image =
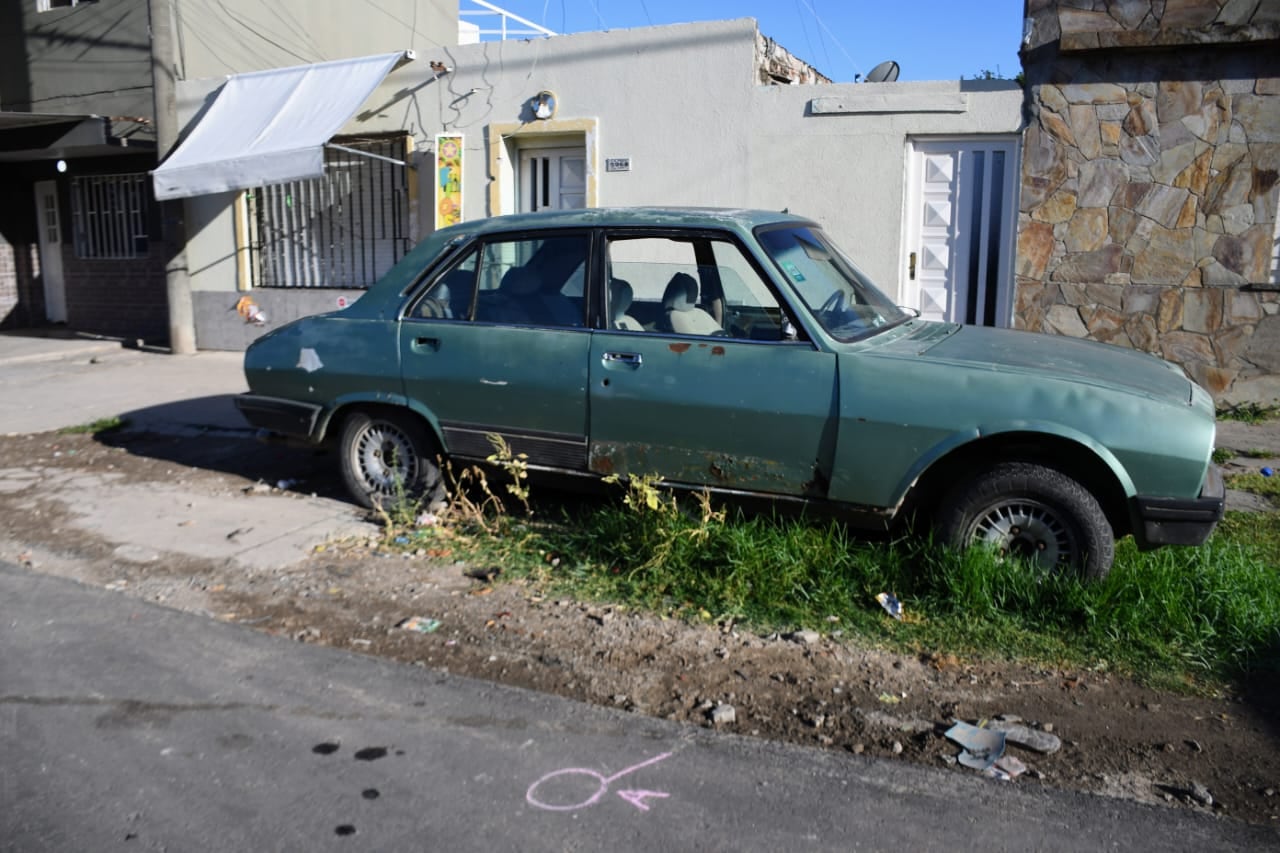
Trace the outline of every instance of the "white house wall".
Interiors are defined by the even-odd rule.
[[[750,206],[768,209],[787,209],[816,219],[873,279],[891,295],[897,296],[902,259],[902,228],[908,144],[914,138],[936,138],[1017,133],[1021,126],[1022,90],[1010,81],[940,81],[913,83],[839,84],[820,86],[770,86],[753,88],[751,101]],[[893,112],[901,102],[909,102],[913,112]],[[834,111],[814,114],[814,100],[822,102],[817,107]]]
[[[542,130],[528,110],[528,101],[544,89],[557,95],[555,122],[594,127],[596,201],[602,206],[657,205],[747,206],[790,210],[817,218],[890,292],[895,289],[901,232],[906,145],[912,134],[935,136],[1016,133],[1021,125],[1022,91],[1013,83],[931,83],[794,86],[759,86],[755,64],[756,25],[752,19],[735,20],[447,47],[419,53],[417,60],[392,73],[344,130],[347,135],[408,131],[419,153],[420,237],[433,223],[433,148],[437,132],[465,134],[463,197],[466,220],[512,210],[491,208],[491,181],[510,183],[509,149],[491,175],[488,138],[493,125]],[[188,260],[196,299],[199,346],[238,349],[263,330],[255,327],[234,328],[237,280],[231,194],[188,202]],[[333,308],[335,291],[255,290],[252,295],[268,314],[269,328],[296,315]],[[967,103],[963,112],[869,112],[814,114],[814,98],[833,98],[856,105],[875,92],[911,102],[914,110],[939,100],[953,106],[961,94]],[[195,115],[220,80],[187,81],[179,87],[179,110],[185,122]],[[630,158],[630,171],[604,172],[605,159]],[[433,61],[452,69],[442,74],[431,71]],[[499,198],[515,197],[505,184]]]

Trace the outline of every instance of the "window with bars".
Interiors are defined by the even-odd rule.
[[[45,12],[60,8],[68,8],[89,3],[95,3],[99,0],[37,0],[37,12]]]
[[[388,139],[342,140],[343,146],[398,161],[394,163],[340,150],[326,149],[324,177],[263,187],[246,193],[252,287],[368,288],[411,248],[407,168],[403,166],[408,152],[408,137],[401,136]]]
[[[83,259],[131,259],[147,257],[149,248],[148,228],[150,197],[148,177],[145,173],[75,177],[72,182],[71,193],[72,218],[76,257]]]

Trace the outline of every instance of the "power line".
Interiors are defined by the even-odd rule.
[[[859,67],[859,65],[844,47],[840,41],[820,17],[809,0],[798,0],[807,8],[820,28],[829,36],[831,40],[849,61],[856,72]]]

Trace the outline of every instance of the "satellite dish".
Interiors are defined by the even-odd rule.
[[[866,76],[865,81],[870,83],[881,82],[893,82],[898,79],[900,71],[900,67],[896,61],[889,60],[876,65]]]

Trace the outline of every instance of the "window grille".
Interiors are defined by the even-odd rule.
[[[37,0],[37,12],[45,12],[60,8],[68,8],[89,3],[97,2],[97,0]]]
[[[343,141],[343,146],[394,159],[396,163],[327,148],[325,152],[325,174],[320,178],[261,187],[247,194],[252,287],[368,288],[411,248],[407,170],[403,164],[407,153],[407,136],[390,139]]]
[[[150,193],[148,176],[144,173],[75,177],[72,182],[71,202],[76,256],[83,259],[134,259],[148,256],[148,228]]]

